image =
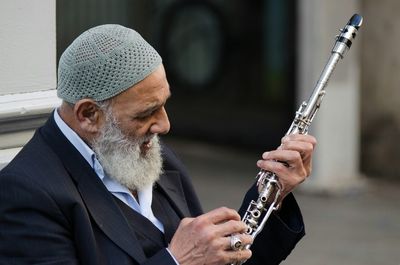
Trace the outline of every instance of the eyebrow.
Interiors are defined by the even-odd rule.
[[[156,103],[155,104],[151,104],[149,107],[144,110],[140,112],[135,115],[137,117],[145,116],[150,114],[166,104],[167,100],[172,96],[171,93],[170,91],[165,101],[160,104]]]
[[[157,104],[152,106],[151,106],[144,110],[140,112],[135,115],[137,117],[141,117],[149,115],[156,110],[162,106],[163,105]]]

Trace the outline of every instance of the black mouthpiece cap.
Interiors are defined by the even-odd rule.
[[[348,23],[348,25],[350,25],[354,27],[358,30],[360,26],[361,26],[363,21],[363,17],[361,15],[355,14],[351,17],[351,18]]]

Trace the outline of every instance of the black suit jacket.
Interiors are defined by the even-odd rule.
[[[113,264],[175,264],[165,248],[161,248],[154,256],[147,258],[133,230],[138,228],[129,225],[127,219],[113,197],[90,166],[59,130],[52,117],[46,124],[37,130],[34,136],[7,167],[0,172],[0,264],[79,264],[90,265]],[[297,205],[292,196],[288,196],[280,213],[270,218],[266,228],[257,238],[252,248],[254,257],[248,264],[277,264],[287,256],[304,233],[302,218]],[[157,184],[180,217],[201,215],[202,209],[185,168],[169,148],[163,145],[164,172]],[[246,196],[241,211],[244,211],[251,198],[256,198],[257,192],[253,187]]]

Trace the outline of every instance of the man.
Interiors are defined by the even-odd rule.
[[[254,241],[245,233],[246,227],[237,211],[223,207],[203,214],[200,205],[185,168],[170,149],[159,141],[158,135],[166,134],[170,127],[165,105],[171,94],[160,56],[136,31],[117,25],[102,25],[86,31],[69,46],[60,58],[58,73],[58,95],[63,101],[62,105],[55,111],[44,126],[38,129],[34,136],[0,174],[0,264],[83,264],[88,265],[111,264],[226,264],[248,260],[248,264],[277,264],[286,257],[304,234],[304,228],[300,212],[291,191],[310,174],[312,152],[316,142],[313,136],[293,135],[284,138],[279,149],[263,154],[263,159],[257,163],[260,168],[277,173],[279,177],[283,192],[280,210],[270,218],[265,228]],[[253,186],[247,194],[242,206],[241,213],[245,211],[250,200],[258,198],[257,187]],[[242,244],[253,244],[251,250],[236,250],[234,244],[238,242]]]

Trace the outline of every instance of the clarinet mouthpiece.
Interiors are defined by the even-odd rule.
[[[350,19],[344,28],[344,29],[340,30],[341,34],[336,38],[336,42],[332,50],[333,53],[338,53],[342,59],[344,55],[347,50],[351,47],[352,43],[352,42],[355,38],[358,31],[363,21],[363,17],[361,16],[362,15],[354,14]]]
[[[354,14],[350,19],[348,23],[348,25],[355,27],[358,31],[359,27],[361,27],[363,21],[363,17],[362,16],[358,14]]]

